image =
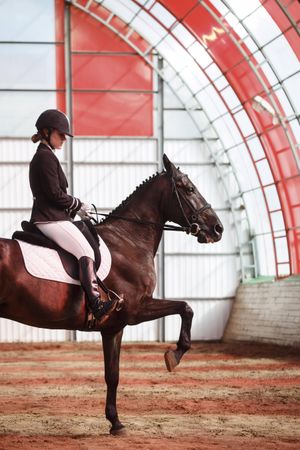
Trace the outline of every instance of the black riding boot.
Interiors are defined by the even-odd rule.
[[[117,300],[109,300],[105,301],[101,300],[99,292],[98,287],[95,264],[91,258],[87,257],[81,257],[79,260],[79,278],[82,286],[86,294],[88,305],[94,316],[98,320],[100,320],[108,317],[110,313],[114,310],[117,304]]]

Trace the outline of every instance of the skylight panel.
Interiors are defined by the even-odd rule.
[[[152,18],[147,12],[141,11],[132,21],[131,25],[137,32],[155,47],[167,34],[167,30],[166,30]]]
[[[195,59],[202,68],[206,67],[213,62],[213,61],[209,54],[199,42],[196,42],[190,46],[188,50],[189,52]]]
[[[159,3],[156,2],[152,8],[151,9],[151,13],[162,23],[168,28],[169,28],[177,21],[176,17],[171,14],[166,8]]]
[[[183,46],[187,48],[193,44],[196,41],[194,36],[180,23],[178,23],[172,28],[172,32],[178,39],[183,45]]]
[[[260,46],[263,46],[281,34],[281,32],[279,28],[272,18],[264,8],[261,7],[252,14],[244,20],[244,25],[249,31],[251,35],[255,36],[256,41],[258,42]]]
[[[300,65],[299,61],[297,57],[288,43],[285,37],[282,35],[275,40],[264,47],[264,52],[267,58],[270,62],[277,74],[281,79],[287,78],[295,73],[300,71]]]
[[[140,7],[133,2],[129,1],[119,0],[104,0],[102,4],[102,5],[122,19],[125,23],[130,23],[135,15],[140,11]]]
[[[257,8],[261,8],[261,4],[259,0],[249,0],[245,1],[237,0],[228,0],[228,5],[240,19],[242,19],[254,12]]]

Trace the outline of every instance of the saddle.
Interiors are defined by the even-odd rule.
[[[71,254],[60,247],[54,242],[45,236],[33,223],[26,221],[22,221],[21,226],[23,231],[15,231],[12,236],[12,239],[16,239],[31,244],[56,250],[61,260],[63,267],[69,276],[75,279],[79,279],[79,269],[77,260],[74,255]],[[72,222],[83,234],[93,249],[95,257],[96,271],[100,266],[101,258],[99,245],[100,243],[98,235],[96,231],[89,220],[81,220]]]

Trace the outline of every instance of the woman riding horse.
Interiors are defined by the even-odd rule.
[[[72,222],[77,212],[81,218],[89,218],[90,205],[82,202],[77,198],[67,194],[68,183],[55,151],[61,149],[66,139],[66,135],[71,136],[69,121],[65,114],[55,109],[51,109],[43,112],[36,121],[37,132],[31,138],[34,143],[41,141],[30,164],[29,178],[33,197],[33,205],[30,221],[46,236],[77,258],[79,265],[79,279],[86,294],[88,305],[94,316],[102,324],[116,307],[117,303],[116,299],[104,301],[100,298],[98,287],[93,249],[84,236]]]
[[[42,328],[93,331],[101,331],[105,368],[105,379],[107,386],[105,413],[111,424],[110,433],[119,435],[125,427],[118,418],[117,404],[117,391],[119,380],[119,372],[120,352],[124,327],[176,314],[181,317],[181,326],[176,348],[167,350],[165,357],[167,369],[173,371],[191,345],[191,331],[193,312],[187,301],[181,300],[160,299],[153,297],[156,283],[155,257],[164,229],[179,229],[193,235],[199,243],[208,243],[217,242],[222,238],[223,226],[213,208],[206,201],[186,174],[182,172],[164,154],[163,159],[165,170],[147,179],[103,221],[95,226],[95,230],[103,239],[111,253],[113,263],[105,282],[108,287],[116,292],[122,292],[125,300],[121,310],[115,309],[106,322],[93,321],[93,326],[89,328],[83,292],[81,286],[33,276],[26,270],[20,244],[16,239],[0,238],[0,317]],[[32,179],[33,192],[36,198],[33,211],[33,222],[42,222],[47,229],[54,221],[54,228],[66,222],[73,232],[71,216],[82,208],[79,201],[66,194],[66,181],[60,170],[56,157],[52,151],[52,147],[61,146],[66,134],[70,132],[65,116],[55,113],[55,117],[63,120],[63,125],[51,122],[50,127],[38,124],[39,132],[34,140],[43,140],[31,166],[31,176],[40,177],[37,189]],[[34,168],[34,161],[36,157],[45,159],[40,176],[38,170]],[[53,128],[64,135],[55,138]],[[47,198],[52,195],[59,206],[54,207],[55,202]],[[178,227],[166,224],[173,221]],[[52,176],[57,181],[53,188]],[[48,208],[43,208],[43,202],[47,202]],[[66,242],[62,241],[61,246],[65,246]],[[74,247],[71,243],[69,251]]]

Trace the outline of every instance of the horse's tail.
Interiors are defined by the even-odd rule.
[[[4,255],[5,253],[5,243],[6,241],[4,239],[0,238],[0,268],[2,268]]]
[[[7,294],[8,287],[7,279],[6,281],[7,275],[7,268],[9,264],[10,256],[11,252],[10,251],[10,244],[14,244],[14,242],[13,241],[8,239],[0,238],[0,305],[2,304]]]
[[[8,247],[9,242],[12,242],[12,239],[8,239],[0,238],[0,261],[2,262],[5,257],[6,253],[7,254]]]
[[[3,304],[5,298],[2,292],[2,288],[4,280],[3,272],[4,264],[5,246],[5,242],[4,240],[0,238],[0,318],[1,316],[1,304]]]

